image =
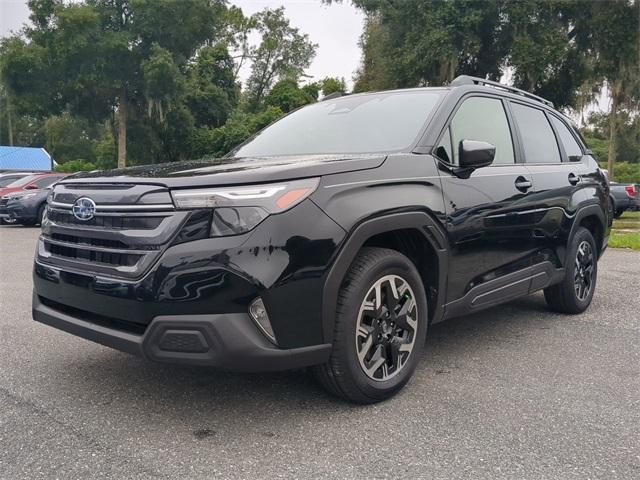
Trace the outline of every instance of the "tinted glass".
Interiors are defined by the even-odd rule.
[[[465,101],[456,113],[451,125],[453,144],[453,155],[455,164],[459,164],[458,153],[458,147],[461,140],[474,140],[488,142],[496,147],[496,152],[493,164],[514,164],[514,152],[511,134],[504,108],[500,100],[482,97],[474,97]]]
[[[268,127],[247,143],[231,153],[235,157],[267,156],[301,154],[326,154],[379,152],[399,150],[409,147],[416,138],[441,96],[442,91],[426,91],[400,92],[360,95],[319,102],[296,111]]]
[[[53,176],[51,177],[44,177],[34,182],[34,185],[41,189],[46,188],[61,179],[63,177],[57,176]]]
[[[0,187],[4,187],[14,182],[23,177],[24,176],[6,176],[0,177]]]
[[[449,163],[453,162],[452,150],[451,145],[451,139],[450,128],[451,127],[447,128],[440,141],[436,149],[436,155],[441,159]]]
[[[565,151],[570,161],[579,161],[582,157],[582,150],[580,146],[565,123],[551,114],[551,119],[563,145]]]
[[[30,175],[25,177],[24,177],[14,181],[6,186],[12,188],[16,187],[19,187],[25,185],[29,183],[37,177],[34,175]]]
[[[560,152],[552,129],[543,111],[537,109],[519,104],[511,103],[512,109],[521,134],[526,163],[552,163],[561,162]]]

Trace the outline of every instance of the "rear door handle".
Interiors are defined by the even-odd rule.
[[[581,179],[573,173],[570,173],[568,176],[568,180],[570,184],[574,186],[580,183]]]
[[[520,191],[525,192],[532,187],[532,182],[524,177],[520,176],[516,178],[515,183],[515,187]]]

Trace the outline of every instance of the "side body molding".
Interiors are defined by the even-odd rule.
[[[413,229],[419,231],[433,248],[437,255],[439,272],[437,291],[435,297],[435,309],[432,314],[431,323],[436,323],[443,320],[445,293],[448,269],[448,242],[438,222],[425,212],[417,211],[388,214],[366,220],[357,225],[347,237],[339,251],[326,277],[323,290],[322,325],[324,343],[332,342],[338,294],[339,288],[346,273],[358,252],[369,238],[378,234],[405,229]]]

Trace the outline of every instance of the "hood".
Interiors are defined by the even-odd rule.
[[[52,189],[28,189],[26,190],[20,190],[12,192],[6,194],[9,198],[9,200],[15,200],[17,201],[21,199],[26,195],[30,195],[30,199],[36,196],[39,198],[46,198],[51,190]]]
[[[158,164],[105,171],[82,172],[59,182],[66,184],[73,183],[128,183],[160,185],[173,188],[264,183],[304,178],[376,168],[384,162],[386,155],[324,155],[238,158],[234,157],[184,162]]]
[[[9,188],[9,187],[0,188],[0,197],[7,195],[11,193],[26,191],[28,191],[23,188],[23,186],[18,186],[20,187],[13,187]]]

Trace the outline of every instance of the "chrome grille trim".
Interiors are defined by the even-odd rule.
[[[38,263],[71,272],[130,280],[138,279],[145,275],[171,243],[189,217],[191,212],[174,209],[174,205],[160,199],[160,203],[131,203],[136,199],[123,198],[122,189],[101,188],[99,192],[87,185],[62,201],[50,201],[38,246]],[[88,221],[74,219],[72,197],[100,197],[94,217]],[[135,195],[145,196],[145,186],[139,186]],[[118,199],[124,203],[118,204]]]
[[[106,205],[96,204],[96,212],[105,211],[113,212],[142,210],[149,211],[159,211],[175,210],[174,204],[148,204],[118,205]],[[48,204],[52,207],[68,210],[72,210],[73,204],[52,201]]]

